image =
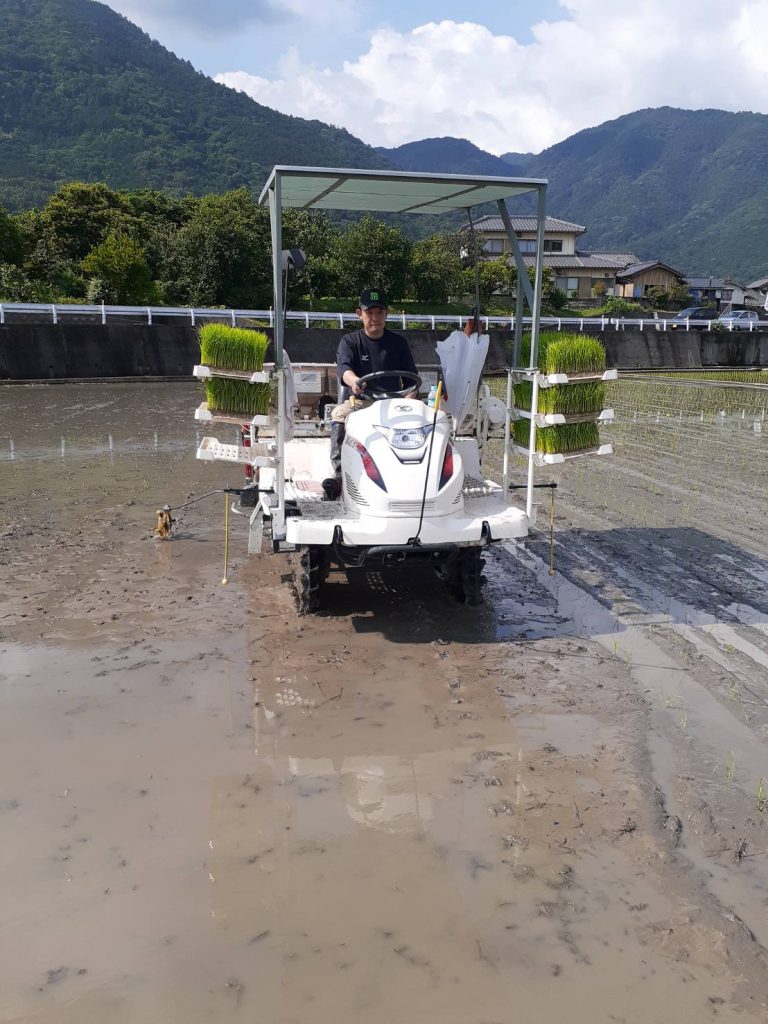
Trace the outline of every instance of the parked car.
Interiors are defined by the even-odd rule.
[[[718,311],[713,307],[689,307],[682,310],[672,318],[668,325],[671,330],[685,327],[688,321],[706,321],[710,323],[718,318]]]
[[[735,310],[719,318],[716,322],[730,330],[753,330],[759,326],[759,317],[757,312],[753,310]]]

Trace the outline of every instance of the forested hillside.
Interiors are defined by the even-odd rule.
[[[243,186],[258,190],[275,163],[370,167],[386,165],[381,156],[347,132],[320,122],[285,116],[211,80],[149,38],[141,30],[103,4],[87,0],[0,0],[0,203],[14,211],[42,204],[60,183],[72,180],[103,181],[115,188],[160,188],[173,194],[221,192]]]
[[[498,176],[513,176],[516,170],[502,159],[485,152],[467,140],[449,137],[427,139],[393,148],[378,147],[377,152],[397,167],[407,171],[423,172],[438,171],[445,173],[456,173]]]
[[[692,111],[667,108],[641,110],[578,133],[534,156],[506,153],[510,173],[549,179],[548,208],[552,214],[588,226],[588,233],[580,241],[585,248],[630,249],[644,259],[659,258],[686,273],[729,275],[746,282],[768,272],[768,115],[707,110]],[[404,148],[411,166],[418,166],[427,154],[435,163],[433,170],[472,170],[453,158],[464,149],[449,145],[463,140],[426,140],[386,153],[395,163]],[[471,163],[475,165],[481,152],[472,146]]]
[[[768,272],[768,115],[710,110],[688,111],[666,107],[638,111],[577,134],[537,155],[527,167],[530,173],[550,180],[549,205],[556,214],[589,226],[587,245],[594,247],[629,247],[643,258],[659,258],[688,273],[730,275],[747,282]]]
[[[337,127],[280,114],[212,81],[156,43],[127,20],[95,0],[0,0],[0,205],[13,212],[42,206],[61,184],[72,181],[104,182],[114,189],[162,189],[170,198],[224,192],[243,187],[256,192],[275,163],[365,167],[397,166],[410,170],[544,177],[550,181],[548,204],[550,213],[588,226],[584,247],[631,250],[644,259],[659,258],[686,273],[728,275],[744,281],[768,274],[768,115],[665,108],[638,111],[578,133],[536,155],[510,152],[498,158],[461,139],[435,138],[377,151]],[[402,224],[409,233],[436,229],[420,220]],[[456,218],[443,218],[439,227],[456,228]]]

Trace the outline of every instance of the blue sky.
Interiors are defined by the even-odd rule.
[[[647,106],[768,111],[768,0],[641,0],[480,0],[470,4],[449,0],[235,0],[110,0],[109,6],[127,16],[165,46],[218,81],[280,111],[341,126],[372,145],[393,146],[422,138],[449,135],[468,139],[490,152],[538,151],[582,129]]]
[[[480,0],[470,4],[452,0],[392,0],[387,4],[372,0],[320,0],[293,4],[272,0],[185,0],[116,0],[107,4],[138,24],[169,49],[212,77],[225,70],[237,69],[268,76],[276,72],[281,56],[293,46],[306,61],[316,62],[321,54],[324,63],[336,69],[365,50],[371,32],[384,27],[404,31],[431,21],[476,21],[497,34],[510,34],[523,43],[531,41],[531,25],[542,18],[568,16],[557,0]],[[306,10],[327,11],[327,18],[307,18]],[[317,25],[327,27],[318,34]]]

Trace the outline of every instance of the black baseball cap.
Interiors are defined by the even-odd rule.
[[[383,290],[374,288],[362,291],[359,301],[359,308],[366,309],[373,307],[377,307],[388,308],[388,299],[386,294]]]

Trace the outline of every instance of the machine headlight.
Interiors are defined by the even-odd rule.
[[[387,438],[392,447],[402,450],[413,450],[421,448],[424,445],[432,426],[401,428],[387,428],[379,426],[378,428]]]

